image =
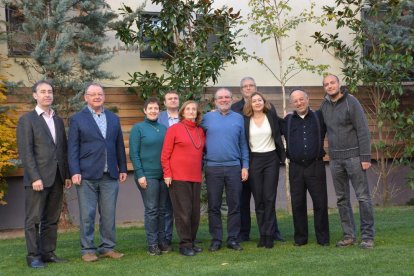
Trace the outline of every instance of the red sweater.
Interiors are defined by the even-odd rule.
[[[205,135],[203,130],[193,122],[187,120],[183,120],[179,123],[175,124],[168,128],[164,141],[161,157],[161,162],[164,174],[164,178],[171,178],[174,180],[194,182],[202,182],[202,159],[205,142]]]

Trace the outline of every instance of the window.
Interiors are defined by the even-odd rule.
[[[172,45],[170,44],[167,48],[162,51],[153,51],[150,46],[151,40],[150,38],[145,37],[145,32],[144,34],[144,43],[145,44],[140,47],[140,58],[143,59],[162,59],[167,57],[169,55],[166,53],[171,53],[172,51]],[[162,28],[161,23],[158,12],[145,12],[141,14],[142,18],[141,27],[143,26],[144,22],[148,22],[152,27],[153,28]]]
[[[24,16],[21,10],[17,9],[14,5],[8,5],[5,9],[7,25],[8,43],[8,56],[28,56],[34,50],[34,45],[31,40],[29,35],[25,34],[23,30]]]

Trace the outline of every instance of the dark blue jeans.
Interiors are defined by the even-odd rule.
[[[137,185],[141,193],[145,209],[144,214],[144,224],[147,237],[147,242],[148,246],[157,245],[162,243],[166,243],[165,236],[165,209],[168,192],[168,188],[162,179],[147,179],[147,186],[144,190],[138,183]]]
[[[225,189],[226,195],[226,200],[228,208],[227,221],[228,242],[237,241],[240,230],[240,200],[242,188],[241,175],[241,170],[240,166],[236,166],[224,167],[220,166],[216,167],[210,166],[206,166],[205,169],[206,182],[207,186],[208,204],[208,210],[209,230],[212,237],[212,242],[222,243],[223,233],[221,215],[221,210],[223,190]]]
[[[330,167],[337,199],[337,205],[341,221],[341,225],[343,230],[343,234],[344,238],[356,238],[356,228],[350,198],[350,190],[349,181],[351,181],[353,187],[359,204],[361,237],[362,240],[374,240],[374,219],[371,199],[366,172],[362,169],[361,162],[359,157],[351,157],[353,158],[341,159],[334,159],[330,161]]]

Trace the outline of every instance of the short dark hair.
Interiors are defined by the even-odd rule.
[[[156,103],[160,108],[160,102],[157,98],[153,97],[151,97],[147,99],[144,103],[144,110],[146,110],[148,105],[151,103]]]
[[[329,73],[323,76],[323,80],[322,84],[323,86],[323,83],[326,77],[331,76],[335,77],[338,83],[340,84],[340,81],[338,76],[334,74]]]
[[[32,92],[35,93],[37,92],[37,89],[39,85],[43,84],[47,84],[51,86],[52,87],[52,91],[54,91],[54,88],[51,81],[47,80],[40,80],[36,82],[32,87]]]
[[[175,90],[170,90],[166,92],[165,91],[164,98],[164,102],[166,99],[165,98],[167,94],[177,94],[175,95],[179,96],[178,92]]]

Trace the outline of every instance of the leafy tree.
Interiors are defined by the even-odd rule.
[[[226,62],[235,63],[237,58],[245,53],[240,46],[241,42],[237,40],[241,30],[236,28],[241,16],[231,8],[225,7],[218,9],[212,8],[213,1],[152,0],[151,2],[162,6],[159,16],[159,20],[156,24],[142,12],[142,7],[134,10],[125,5],[121,8],[123,19],[114,25],[118,37],[127,45],[138,45],[142,49],[148,48],[164,56],[161,62],[165,71],[160,75],[148,71],[129,73],[130,77],[125,83],[129,85],[139,87],[143,98],[153,95],[161,96],[168,90],[173,89],[179,91],[184,99],[193,99],[201,101],[203,89],[210,81],[216,83],[221,71],[225,68]]]
[[[17,158],[16,141],[15,131],[16,121],[10,116],[12,111],[10,107],[5,104],[7,97],[7,90],[5,84],[7,80],[6,76],[4,74],[0,74],[0,142],[0,205],[7,204],[4,200],[4,196],[7,191],[7,183],[5,177],[15,168],[16,164],[15,162]],[[3,62],[7,59],[0,55],[0,68],[4,69],[8,66]]]
[[[83,104],[81,97],[86,83],[88,82],[114,78],[111,73],[103,70],[101,66],[112,57],[110,49],[103,46],[107,38],[106,33],[109,22],[117,16],[111,11],[109,5],[103,0],[14,0],[9,2],[9,7],[23,12],[24,20],[21,33],[28,37],[33,49],[29,57],[15,58],[17,62],[25,69],[30,83],[42,78],[52,80],[54,85],[54,99],[55,107],[60,116],[67,119],[72,112],[78,110]],[[66,197],[65,196],[61,220],[62,225],[69,226],[70,220]]]
[[[268,69],[282,88],[283,113],[285,116],[287,112],[286,103],[286,87],[289,81],[304,70],[320,74],[329,67],[327,65],[317,64],[313,64],[313,59],[307,56],[306,53],[311,47],[310,45],[305,45],[298,41],[293,41],[289,40],[290,33],[294,31],[302,24],[311,24],[315,21],[321,23],[325,22],[314,15],[314,3],[309,1],[309,9],[305,9],[298,11],[293,11],[289,4],[290,0],[250,0],[249,5],[251,12],[248,17],[250,24],[249,29],[261,38],[262,43],[269,41],[273,42],[276,54],[276,60],[266,61],[254,52],[251,56]],[[285,188],[288,211],[291,208],[290,199],[289,177],[285,177]],[[294,47],[294,54],[289,57],[289,50]],[[289,165],[290,164],[286,163],[286,175],[288,175]]]
[[[412,93],[404,87],[403,83],[414,76],[413,72],[414,35],[413,31],[414,21],[414,2],[409,0],[397,1],[391,1],[335,0],[336,6],[324,6],[324,11],[328,20],[335,22],[338,30],[343,29],[354,38],[348,44],[339,33],[328,33],[316,32],[313,36],[316,42],[322,45],[325,50],[330,51],[343,63],[342,73],[350,91],[368,97],[369,101],[364,107],[374,128],[372,132],[374,139],[373,147],[378,165],[374,169],[378,176],[378,182],[374,190],[382,199],[383,204],[387,204],[397,191],[391,182],[390,175],[393,170],[400,161],[399,157],[413,158],[414,150],[414,136],[412,131],[414,122],[414,110],[409,108],[403,109],[401,105],[402,96],[406,93]]]

